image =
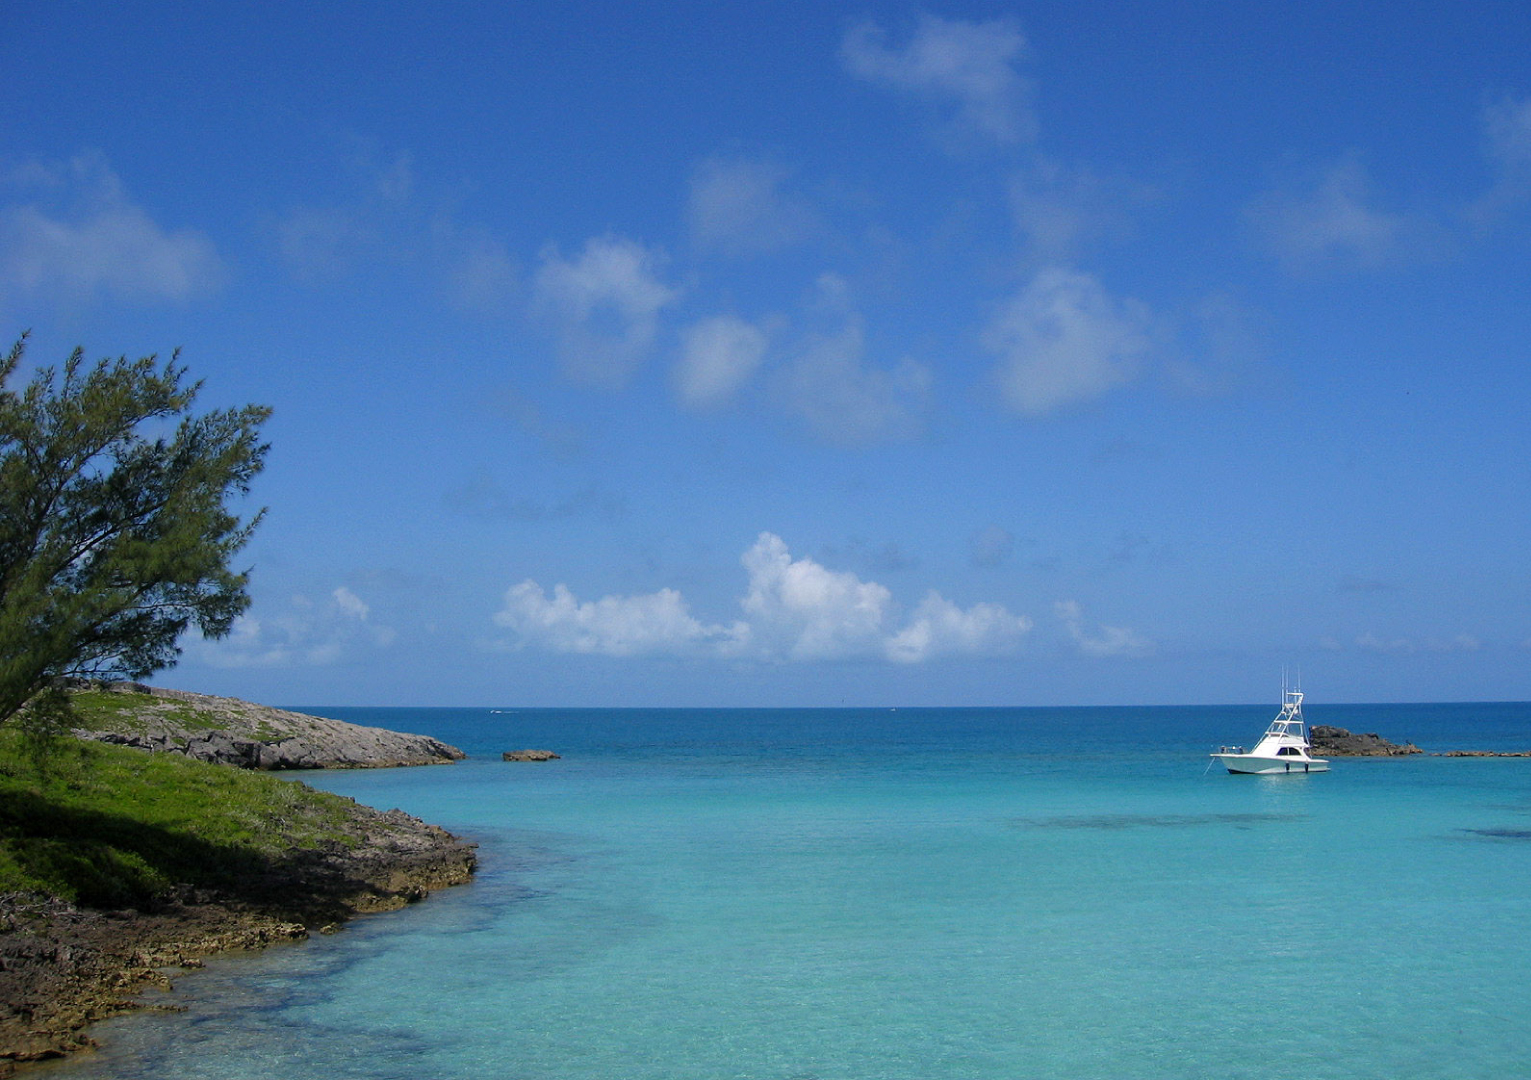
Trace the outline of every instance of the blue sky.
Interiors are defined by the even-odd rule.
[[[533,3],[509,4],[5,4],[0,51],[0,328],[8,341],[30,328],[29,362],[182,350],[207,405],[270,404],[272,455],[251,502],[270,511],[244,559],[254,573],[250,613],[225,641],[191,640],[165,684],[286,704],[798,705],[1194,703],[1274,700],[1282,666],[1300,667],[1312,701],[1528,699],[1531,672],[1531,18],[1523,4],[1127,4]]]

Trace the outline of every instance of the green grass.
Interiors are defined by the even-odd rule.
[[[61,737],[39,768],[15,731],[0,730],[0,891],[40,890],[86,906],[106,908],[145,905],[174,885],[226,889],[259,879],[297,852],[330,841],[349,842],[344,826],[353,805],[347,800],[265,774]]]
[[[147,717],[156,716],[191,730],[225,730],[229,725],[215,714],[142,693],[87,690],[70,693],[70,699],[81,727],[89,730],[118,732],[125,734],[143,734],[147,727]]]

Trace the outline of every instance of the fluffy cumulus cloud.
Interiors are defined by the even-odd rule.
[[[1087,627],[1081,605],[1072,599],[1054,603],[1054,614],[1060,619],[1079,652],[1091,657],[1132,657],[1150,655],[1154,650],[1153,643],[1129,628],[1103,625],[1096,627],[1093,632]]]
[[[977,23],[922,15],[909,42],[901,47],[889,46],[887,30],[871,20],[854,25],[843,40],[842,54],[849,71],[861,78],[915,94],[955,110],[951,121],[964,131],[1003,143],[1014,143],[1035,138],[1037,125],[1029,104],[1029,86],[1015,66],[1025,55],[1028,46],[1017,21],[1010,17]]]
[[[1152,318],[1146,306],[1134,300],[1113,298],[1092,275],[1053,266],[1040,271],[1015,297],[1002,306],[983,335],[984,345],[1000,357],[997,378],[1002,397],[1009,406],[1024,414],[1037,416],[1099,396],[1134,379],[1152,341]]]
[[[556,585],[551,597],[536,583],[527,579],[506,592],[503,609],[493,618],[498,625],[514,631],[520,644],[533,644],[560,652],[621,656],[707,654],[725,656],[737,654],[748,641],[749,628],[740,622],[729,627],[704,625],[691,615],[682,596],[672,588],[638,596],[610,596],[594,601],[581,602],[562,584]]]
[[[733,316],[717,316],[695,323],[682,334],[682,350],[674,370],[674,385],[678,397],[685,406],[698,409],[711,409],[726,405],[751,378],[764,360],[769,343],[769,335],[758,326]]]
[[[201,640],[190,646],[196,659],[217,667],[237,668],[254,667],[320,666],[331,665],[360,650],[389,647],[395,639],[395,631],[374,621],[370,605],[348,587],[339,586],[320,602],[303,595],[294,595],[284,607],[239,617],[227,637],[216,641]]]
[[[630,240],[613,236],[591,238],[577,257],[567,260],[554,248],[545,249],[534,283],[536,304],[555,330],[565,371],[578,381],[604,389],[621,389],[650,352],[656,336],[660,311],[677,299],[679,291],[665,284],[659,277],[660,254]]]
[[[218,288],[226,272],[213,244],[201,231],[164,227],[129,197],[120,179],[99,155],[84,155],[63,166],[33,164],[11,174],[3,185],[21,197],[0,209],[0,282],[12,289],[38,294],[107,294],[131,300],[182,301]]]
[[[532,580],[510,588],[495,622],[514,632],[516,646],[615,656],[657,655],[784,662],[879,658],[901,663],[917,663],[941,656],[998,655],[1014,651],[1032,624],[995,604],[981,603],[965,609],[931,591],[905,620],[889,589],[850,572],[831,569],[810,558],[794,558],[782,538],[764,532],[740,559],[748,579],[741,605],[746,618],[729,624],[706,624],[694,617],[680,593],[670,589],[634,596],[613,596],[594,601],[579,601],[564,584],[556,585],[551,596]]]
[[[907,625],[886,642],[885,652],[891,660],[906,663],[917,663],[942,654],[973,655],[996,654],[1012,651],[1031,628],[1030,618],[1011,615],[1003,606],[982,602],[964,610],[932,590],[916,609]]]
[[[821,659],[876,651],[885,637],[893,602],[891,591],[876,582],[862,582],[853,572],[833,571],[808,558],[793,559],[783,539],[765,532],[741,559],[749,577],[749,589],[741,605],[759,629],[758,639],[768,651],[793,659]]]
[[[692,177],[689,210],[692,238],[699,247],[738,256],[764,253],[798,244],[812,234],[817,226],[816,215],[805,203],[782,190],[788,175],[784,168],[771,163],[733,158],[712,158],[703,162]]]

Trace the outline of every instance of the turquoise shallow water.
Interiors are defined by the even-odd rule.
[[[1531,759],[1340,760],[1330,774],[1261,778],[1205,771],[1206,752],[1220,742],[1254,742],[1275,706],[1179,709],[800,710],[321,710],[344,719],[436,734],[476,755],[459,766],[306,776],[305,780],[383,808],[398,806],[480,842],[479,879],[400,913],[359,920],[334,937],[224,960],[179,981],[180,1014],[130,1016],[97,1029],[105,1050],[44,1072],[57,1077],[311,1078],[861,1078],[1502,1077],[1531,1075]],[[1309,706],[1309,721],[1372,731],[1434,749],[1531,747],[1531,705]],[[551,747],[566,756],[546,765],[501,763],[501,749]]]

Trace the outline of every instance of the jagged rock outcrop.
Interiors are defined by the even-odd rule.
[[[1420,749],[1411,743],[1399,745],[1384,739],[1375,733],[1354,734],[1343,728],[1326,725],[1312,725],[1309,730],[1311,750],[1315,756],[1406,756],[1423,753]]]
[[[502,760],[509,761],[540,762],[559,759],[560,755],[549,750],[523,749],[524,750],[508,751],[502,753]]]
[[[88,725],[72,732],[78,737],[159,752],[173,752],[201,760],[252,769],[368,768],[447,763],[467,757],[463,751],[430,737],[370,727],[258,705],[237,699],[209,696],[133,683],[86,684],[75,689],[89,692],[89,707],[79,708]]]

